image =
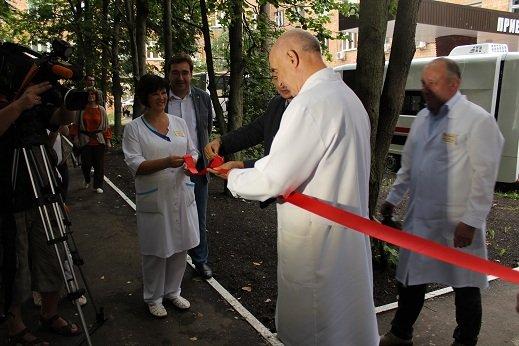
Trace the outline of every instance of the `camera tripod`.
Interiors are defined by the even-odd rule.
[[[84,337],[78,344],[82,344],[86,341],[88,345],[92,345],[90,335],[106,321],[102,307],[98,310],[81,267],[84,263],[78,252],[75,241],[70,230],[71,222],[58,189],[55,169],[51,164],[44,145],[35,145],[35,146],[15,148],[12,173],[12,181],[15,188],[18,175],[19,161],[23,160],[29,179],[36,204],[46,236],[48,246],[54,247],[67,292],[67,297],[75,306],[81,321]],[[78,299],[86,293],[95,312],[96,320],[89,330],[83,311]],[[85,288],[80,288],[74,267],[78,269]]]

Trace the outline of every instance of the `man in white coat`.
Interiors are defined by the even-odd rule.
[[[269,58],[272,75],[289,88],[294,97],[284,114],[268,155],[256,162],[253,169],[232,169],[228,175],[228,188],[234,195],[249,199],[264,201],[272,197],[285,196],[295,191],[312,196],[365,217],[368,215],[368,185],[370,166],[370,127],[367,114],[360,101],[333,70],[324,65],[317,39],[303,30],[295,29],[284,33],[273,46]],[[288,203],[277,204],[278,222],[278,291],[276,315],[277,335],[285,345],[378,345],[379,339],[372,292],[372,264],[369,238],[357,232],[347,229]]]
[[[381,208],[382,215],[391,215],[395,205],[399,204],[408,190],[410,196],[409,205],[403,228],[411,233],[483,258],[487,257],[485,237],[485,221],[492,204],[493,191],[504,141],[494,118],[482,108],[466,99],[459,91],[461,80],[460,69],[454,61],[444,58],[437,58],[425,67],[422,74],[422,91],[428,107],[417,113],[402,153],[402,165],[386,201]],[[392,328],[381,340],[381,345],[412,345],[413,326],[423,306],[427,283],[436,283],[453,286],[455,294],[456,316],[457,326],[453,335],[455,345],[476,345],[481,323],[482,310],[480,289],[488,286],[486,276],[420,255],[401,248],[396,276],[398,283],[399,306],[392,322]]]

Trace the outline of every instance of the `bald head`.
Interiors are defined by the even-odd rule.
[[[271,52],[278,48],[285,48],[292,49],[298,51],[317,54],[321,55],[320,44],[316,37],[304,30],[300,29],[295,29],[284,32],[278,39],[273,46]]]
[[[321,55],[319,40],[310,33],[301,29],[293,29],[286,32],[279,37],[272,47],[269,56],[269,60],[273,79],[277,79],[280,83],[287,87],[293,96],[296,96],[306,80],[314,73],[326,67]]]

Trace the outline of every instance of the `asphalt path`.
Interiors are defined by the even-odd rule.
[[[80,170],[71,168],[70,175],[69,205],[73,224],[74,237],[85,263],[83,270],[99,311],[102,306],[106,321],[91,334],[93,345],[267,345],[267,341],[204,280],[197,276],[191,268],[187,267],[182,286],[182,293],[191,303],[191,310],[182,313],[167,304],[168,318],[158,320],[152,317],[142,299],[141,263],[137,240],[135,211],[112,188],[105,184],[105,193],[99,195],[90,189],[83,189]],[[519,287],[495,280],[488,290],[483,290],[483,324],[478,345],[519,345],[519,315],[515,311],[515,294],[519,291]],[[415,345],[450,345],[455,324],[453,293],[428,300],[415,326]],[[25,319],[30,327],[37,330],[38,309],[28,301],[24,308]],[[80,338],[55,337],[41,331],[38,335],[46,336],[55,345],[73,345],[79,342]],[[379,328],[381,335],[389,329],[394,310],[378,314]],[[78,321],[77,312],[68,301],[61,304],[61,311],[65,317]],[[89,326],[96,320],[91,300],[83,309]],[[5,324],[0,329],[0,345],[5,343]]]

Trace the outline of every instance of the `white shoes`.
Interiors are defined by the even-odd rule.
[[[163,318],[167,316],[167,312],[163,305],[164,304],[159,303],[157,304],[148,304],[148,306],[150,313],[154,316],[158,318]]]
[[[84,189],[88,189],[90,187],[90,183],[84,182],[84,186],[83,184]]]
[[[172,303],[177,309],[182,310],[186,310],[190,308],[190,302],[186,299],[180,296],[166,296],[166,299]]]
[[[104,192],[103,189],[99,188],[98,187],[95,191],[99,194],[102,194]]]

